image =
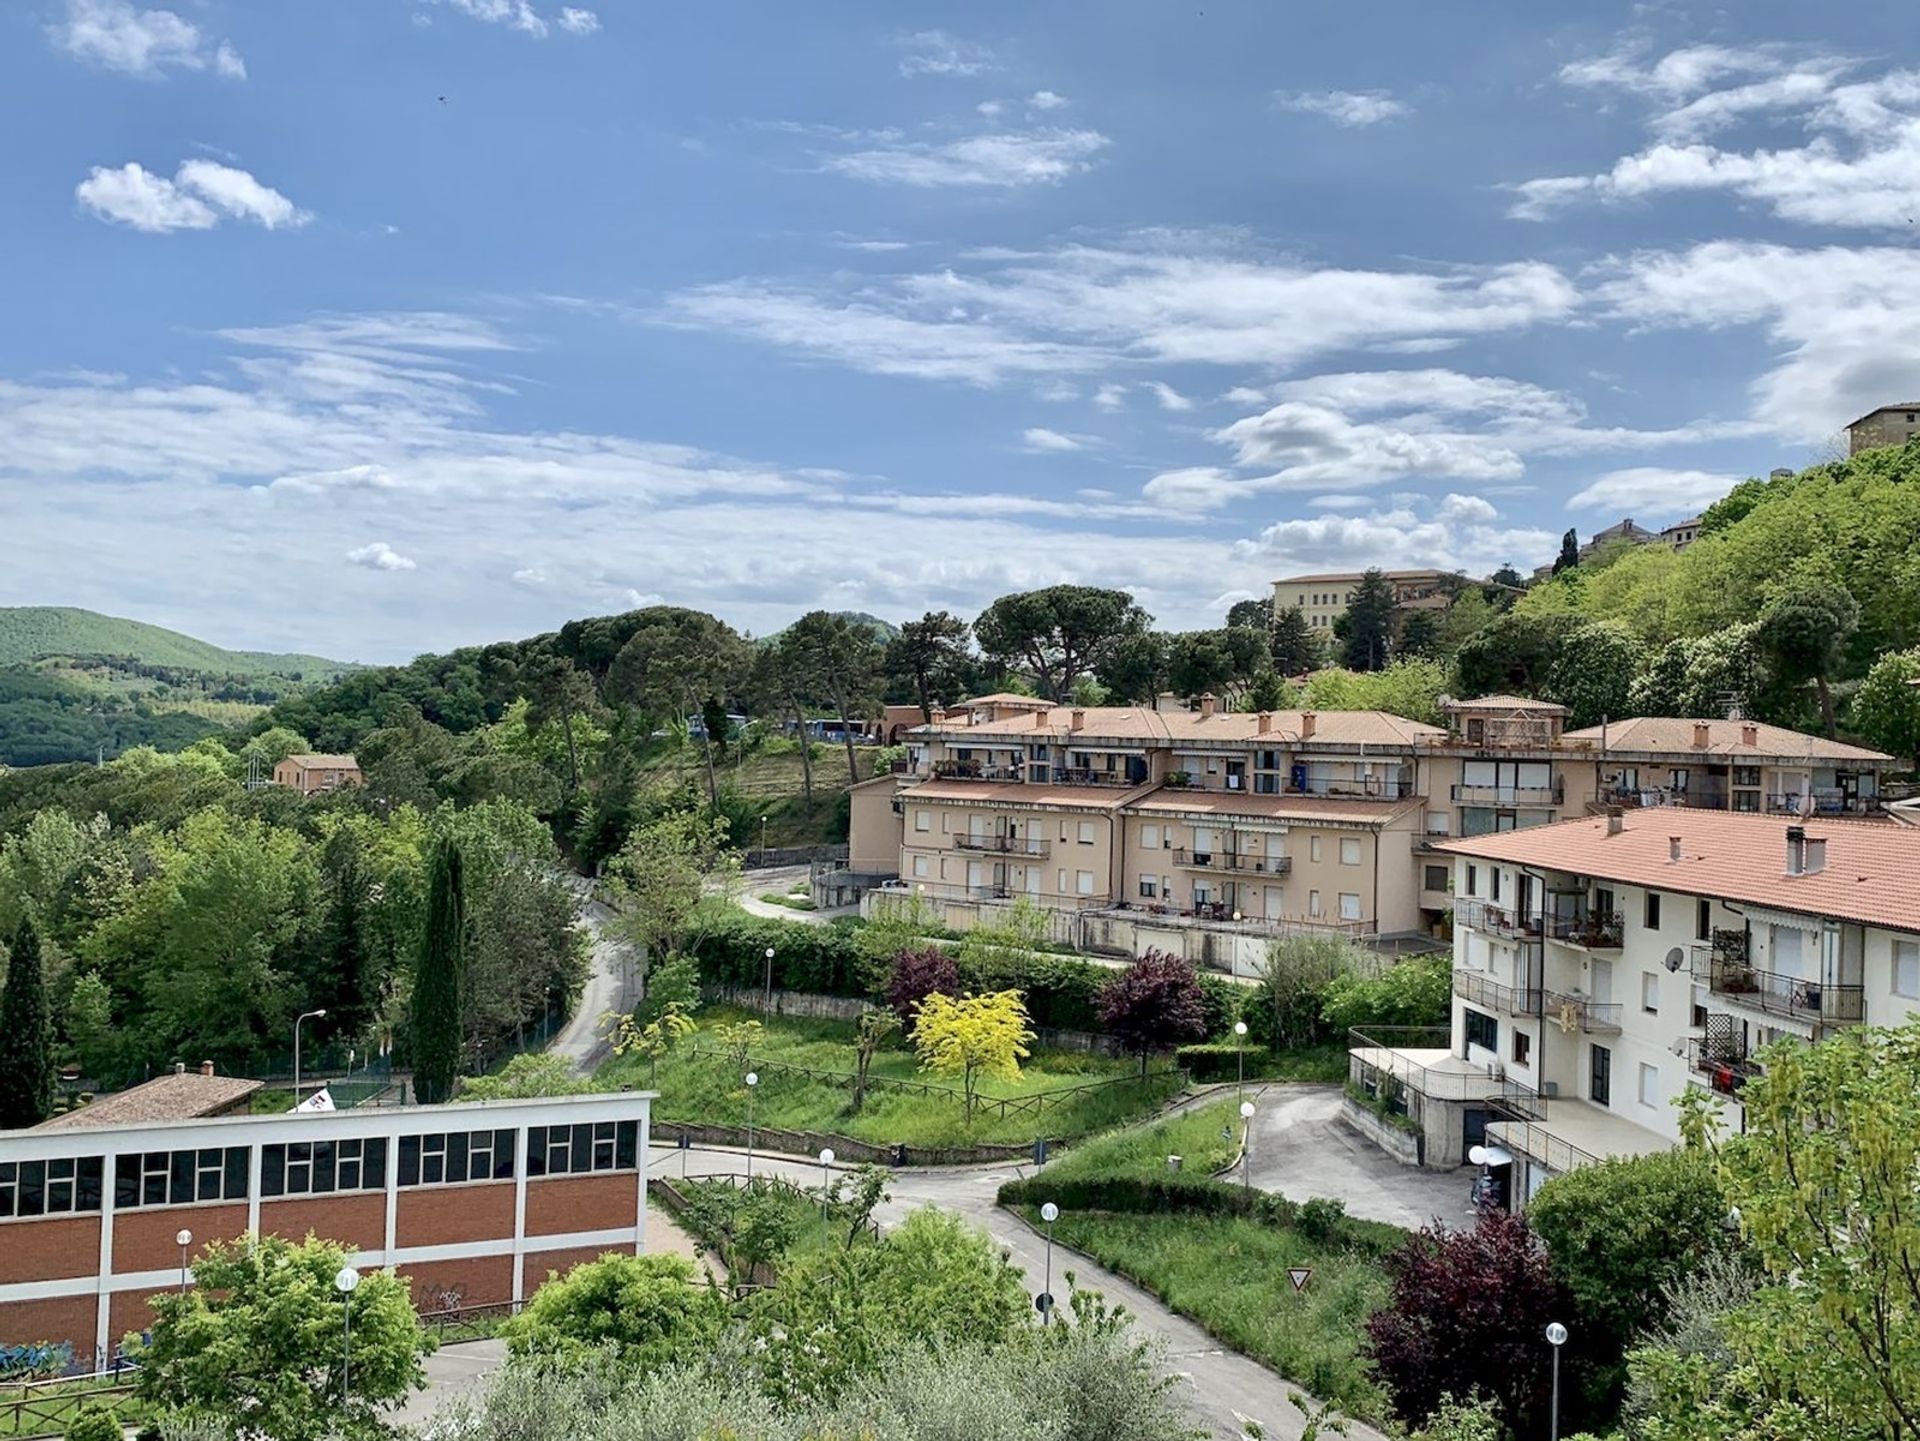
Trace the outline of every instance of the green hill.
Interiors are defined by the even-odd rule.
[[[0,665],[27,664],[47,657],[128,657],[143,664],[215,675],[241,674],[274,676],[326,682],[357,668],[351,664],[308,655],[228,650],[159,626],[71,607],[0,607]]]

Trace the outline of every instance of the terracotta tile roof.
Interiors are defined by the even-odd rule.
[[[196,1071],[163,1075],[131,1088],[101,1098],[88,1105],[42,1122],[35,1130],[75,1129],[153,1121],[186,1120],[220,1114],[244,1101],[263,1086],[262,1081],[230,1076],[208,1076]]]
[[[1325,797],[1277,796],[1164,787],[1126,806],[1127,811],[1155,815],[1173,813],[1212,815],[1223,819],[1240,818],[1293,821],[1298,823],[1333,822],[1383,825],[1423,805],[1419,799],[1387,801]]]
[[[1364,571],[1319,573],[1281,577],[1273,582],[1276,586],[1322,583],[1358,582],[1364,578]],[[1389,570],[1381,572],[1382,578],[1390,581],[1448,577],[1454,573],[1435,570],[1416,569],[1412,570]]]
[[[1114,810],[1145,787],[1061,786],[1015,782],[991,782],[960,780],[933,780],[909,788],[901,793],[906,800],[1002,805],[1011,804],[1106,811]]]
[[[931,729],[953,743],[965,745],[970,738],[1023,738],[1037,735],[1068,743],[1157,744],[1200,741],[1299,744],[1305,711],[1269,711],[1269,731],[1259,731],[1260,713],[1219,711],[1209,717],[1197,711],[1160,711],[1144,707],[1059,707],[1048,710],[1044,728],[1032,714],[959,727],[937,725]],[[1306,744],[1408,746],[1445,737],[1445,730],[1382,711],[1315,711],[1315,731]],[[1080,730],[1073,730],[1070,721],[1077,708],[1083,717]]]
[[[1890,822],[1814,819],[1802,823],[1809,839],[1826,841],[1823,868],[1797,877],[1785,874],[1787,818],[1676,808],[1626,811],[1619,834],[1609,835],[1605,816],[1445,842],[1434,848],[1449,853],[1580,874],[1593,878],[1910,931],[1920,931],[1920,829]],[[1670,837],[1680,837],[1681,860],[1670,860]]]
[[[1882,753],[1769,724],[1750,721],[1639,716],[1564,733],[1567,741],[1589,741],[1598,746],[1604,738],[1608,752],[1645,752],[1721,756],[1729,759],[1782,757],[1797,760],[1847,760],[1888,762],[1894,759]],[[1695,726],[1708,726],[1708,745],[1704,748],[1694,745]],[[1744,744],[1743,732],[1753,731],[1756,744]]]
[[[1015,693],[1001,692],[972,697],[956,703],[951,709],[963,709],[971,707],[989,705],[1022,705],[1032,708],[1041,708],[1052,704],[1043,699],[1034,696]]]
[[[359,769],[356,757],[350,754],[301,753],[289,755],[284,759],[303,769]]]
[[[1498,694],[1469,699],[1448,699],[1441,708],[1449,712],[1461,710],[1483,708],[1513,710],[1533,710],[1562,713],[1566,713],[1567,708],[1557,703],[1508,694]]]

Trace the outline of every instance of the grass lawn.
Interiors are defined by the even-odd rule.
[[[1048,1164],[1045,1174],[1056,1179],[1111,1176],[1150,1179],[1167,1173],[1167,1156],[1176,1155],[1183,1157],[1183,1174],[1205,1176],[1227,1165],[1237,1154],[1238,1115],[1235,1101],[1226,1100],[1195,1108],[1155,1122],[1098,1136],[1070,1149]],[[1222,1137],[1222,1127],[1230,1128],[1227,1137]]]
[[[146,1407],[129,1394],[113,1394],[113,1387],[132,1382],[131,1372],[118,1379],[87,1377],[23,1384],[19,1382],[0,1383],[0,1437],[58,1435],[81,1407],[89,1403],[112,1406],[126,1423],[137,1423],[146,1417]]]
[[[1379,1264],[1364,1257],[1332,1250],[1292,1229],[1244,1219],[1181,1214],[1066,1213],[1055,1223],[1055,1237],[1091,1255],[1103,1265],[1139,1283],[1229,1345],[1268,1364],[1290,1379],[1361,1419],[1378,1420],[1386,1413],[1386,1401],[1358,1354],[1365,1318],[1388,1298],[1389,1284]],[[1314,1273],[1301,1294],[1294,1294],[1286,1269],[1310,1265]]]
[[[872,1142],[930,1146],[1028,1142],[1037,1137],[1076,1138],[1124,1124],[1151,1112],[1168,1095],[1170,1081],[1102,1087],[1001,1116],[993,1102],[1138,1074],[1135,1062],[1078,1052],[1036,1050],[1015,1082],[984,1081],[979,1088],[984,1101],[969,1126],[956,1080],[922,1075],[912,1051],[898,1044],[875,1055],[870,1074],[876,1084],[892,1079],[954,1087],[925,1096],[873,1084],[861,1113],[849,1114],[854,1057],[854,1023],[781,1017],[766,1022],[765,1036],[752,1053],[760,1075],[752,1115],[756,1126],[837,1133]],[[754,1018],[754,1012],[710,1006],[699,1013],[700,1031],[687,1046],[659,1063],[656,1077],[639,1057],[615,1057],[598,1070],[597,1080],[610,1088],[629,1085],[659,1090],[653,1116],[659,1120],[742,1126],[748,1121],[744,1070],[722,1055],[698,1053],[694,1047],[713,1047],[712,1026]],[[844,1079],[802,1076],[768,1061],[846,1074]]]
[[[817,909],[809,894],[798,892],[783,894],[769,892],[761,894],[759,898],[762,902],[799,911],[811,911]]]

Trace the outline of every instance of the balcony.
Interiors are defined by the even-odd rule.
[[[1624,918],[1621,912],[1580,911],[1569,915],[1554,915],[1546,918],[1545,926],[1547,935],[1567,945],[1586,950],[1621,950],[1624,943]]]
[[[1740,1053],[1740,1045],[1731,1047],[1706,1038],[1694,1038],[1688,1042],[1688,1055],[1690,1070],[1704,1077],[1709,1089],[1721,1095],[1737,1097],[1748,1081],[1764,1073],[1764,1068],[1752,1058]]]
[[[1451,797],[1453,801],[1464,804],[1511,807],[1516,806],[1561,806],[1564,800],[1564,786],[1557,782],[1548,786],[1516,786],[1455,784],[1451,786]]]
[[[1584,996],[1564,993],[1548,993],[1545,1004],[1545,1016],[1559,1025],[1568,1035],[1577,1030],[1589,1034],[1617,1034],[1621,1031],[1622,1007],[1621,1003],[1598,1003]]]
[[[931,774],[934,779],[962,779],[1004,782],[1022,782],[1025,778],[1023,769],[1018,766],[993,765],[976,761],[939,761],[932,764]]]
[[[1053,771],[1053,781],[1059,784],[1073,786],[1096,786],[1129,787],[1144,784],[1147,778],[1143,775],[1137,778],[1125,772],[1091,768],[1067,767],[1056,767]]]
[[[1483,933],[1518,939],[1536,939],[1542,934],[1543,918],[1537,913],[1523,913],[1513,908],[1500,906],[1484,900],[1466,899],[1456,903],[1456,921]]]
[[[1372,1094],[1383,1076],[1391,1076],[1408,1091],[1431,1101],[1481,1101],[1501,1095],[1511,1084],[1498,1078],[1492,1069],[1453,1054],[1449,1027],[1372,1026],[1349,1030],[1350,1078]]]
[[[1455,995],[1480,1008],[1513,1017],[1540,1016],[1543,993],[1539,988],[1517,988],[1501,984],[1482,972],[1454,970],[1452,988]]]
[[[1744,957],[1725,954],[1716,949],[1716,942],[1694,944],[1693,973],[1695,980],[1705,980],[1711,992],[1729,1003],[1770,1015],[1816,1025],[1860,1023],[1864,1018],[1864,985],[1831,984],[1819,979],[1770,972],[1752,966]]]
[[[1031,838],[1008,834],[961,834],[954,837],[955,849],[1001,854],[1043,857],[1050,854],[1050,842],[1043,838]]]
[[[1176,848],[1173,852],[1173,864],[1183,868],[1228,871],[1245,874],[1280,876],[1291,873],[1293,858],[1286,856],[1272,856],[1220,851],[1192,851]]]
[[[1283,792],[1287,795],[1332,798],[1399,800],[1411,798],[1416,792],[1412,780],[1370,777],[1342,779],[1309,780],[1303,785],[1288,784]]]

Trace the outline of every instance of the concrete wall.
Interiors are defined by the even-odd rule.
[[[850,817],[848,869],[858,872],[896,873],[901,859],[902,817],[894,812],[892,802],[899,778],[887,776],[863,783],[850,790]]]
[[[1343,1100],[1340,1118],[1348,1125],[1403,1165],[1416,1166],[1421,1164],[1422,1141],[1420,1137],[1391,1125],[1347,1095]]]

